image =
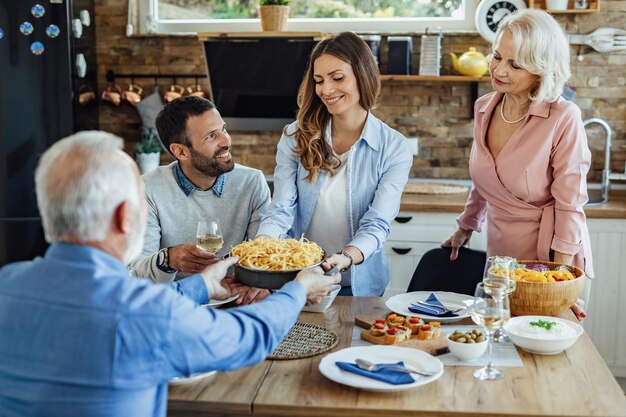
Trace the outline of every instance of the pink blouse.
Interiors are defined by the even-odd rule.
[[[474,141],[471,152],[469,166],[470,174],[474,184],[464,210],[457,220],[461,228],[480,232],[483,222],[487,219],[487,255],[511,256],[521,259],[550,260],[551,250],[574,255],[574,265],[584,269],[588,276],[593,277],[593,270],[589,236],[583,207],[588,200],[586,184],[586,176],[592,160],[579,108],[575,104],[560,98],[556,102],[534,104],[530,107],[528,116],[505,144],[495,161],[487,147],[486,138],[489,121],[503,94],[494,92],[479,98],[475,105]]]

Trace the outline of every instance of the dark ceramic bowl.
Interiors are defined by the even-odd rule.
[[[288,282],[293,280],[300,271],[317,267],[324,261],[321,261],[317,263],[302,269],[279,271],[265,270],[261,270],[235,264],[235,276],[238,281],[246,285],[259,288],[270,289],[279,289]]]

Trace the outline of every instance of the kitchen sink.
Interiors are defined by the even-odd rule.
[[[586,205],[587,206],[593,206],[602,204],[606,203],[609,199],[604,199],[600,193],[598,192],[589,192],[589,199]]]

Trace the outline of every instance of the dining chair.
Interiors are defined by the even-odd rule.
[[[473,295],[477,283],[482,282],[486,258],[486,252],[461,247],[456,261],[450,261],[451,248],[436,248],[425,253],[420,260],[409,284],[407,292],[420,291],[445,291]]]

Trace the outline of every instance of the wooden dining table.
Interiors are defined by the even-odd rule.
[[[624,393],[585,332],[575,344],[564,352],[554,355],[531,354],[517,348],[524,367],[499,367],[505,374],[505,379],[497,381],[479,381],[472,376],[476,367],[462,366],[445,366],[443,375],[434,382],[404,391],[380,393],[366,391],[336,383],[324,377],[318,369],[321,359],[330,352],[303,359],[291,360],[267,360],[261,364],[236,371],[224,372],[191,383],[169,387],[168,416],[314,416],[318,417],[383,416],[626,416],[626,400]],[[332,352],[351,346],[355,316],[384,317],[389,311],[383,297],[337,297],[332,306],[323,313],[301,313],[298,321],[320,325],[337,333],[340,340]],[[560,316],[575,321],[574,315],[568,310]]]

